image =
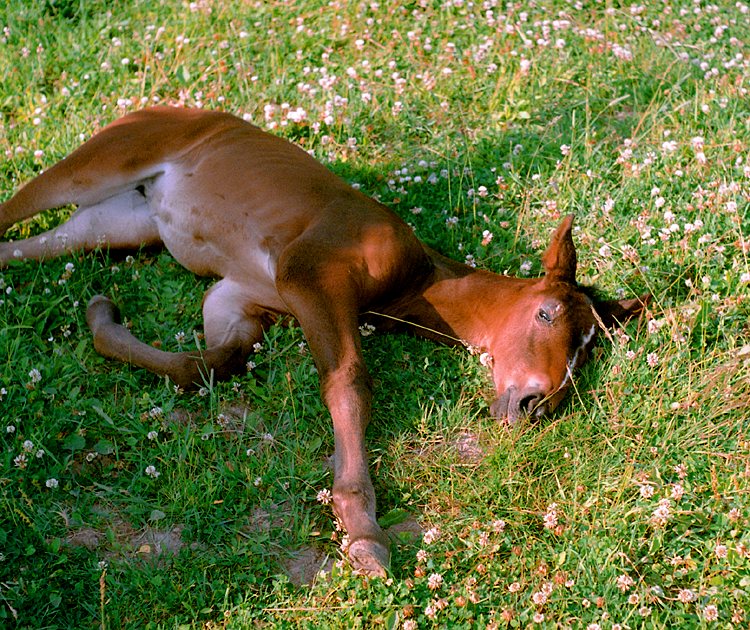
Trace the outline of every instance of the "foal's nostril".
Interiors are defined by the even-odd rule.
[[[520,412],[529,415],[533,413],[544,398],[544,393],[536,391],[534,392],[529,392],[520,398],[519,403],[519,408]]]

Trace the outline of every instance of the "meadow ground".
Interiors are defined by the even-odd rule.
[[[750,604],[750,286],[748,198],[750,194],[750,7],[744,2],[665,1],[649,3],[535,1],[292,2],[140,0],[7,0],[0,10],[0,191],[1,199],[122,113],[156,102],[228,110],[300,144],[339,174],[387,204],[413,225],[419,237],[445,254],[494,271],[531,276],[541,273],[539,257],[561,214],[576,213],[580,280],[609,296],[653,293],[647,317],[600,342],[596,355],[576,378],[575,390],[551,420],[504,428],[488,415],[489,380],[477,357],[406,336],[368,336],[363,343],[376,386],[375,417],[367,435],[380,512],[395,537],[392,577],[369,580],[353,575],[341,556],[327,496],[332,435],[312,362],[298,327],[274,326],[240,379],[184,394],[148,372],[105,361],[94,352],[82,308],[95,292],[114,297],[137,335],[166,349],[194,348],[200,332],[200,299],[209,282],[195,279],[164,252],[75,256],[42,263],[17,261],[0,271],[0,626],[13,628],[477,627],[602,628],[747,627]],[[17,225],[4,238],[20,239],[56,224],[71,211],[68,207]]]

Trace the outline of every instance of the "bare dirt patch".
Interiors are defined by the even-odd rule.
[[[311,546],[305,546],[293,552],[281,562],[281,566],[284,572],[295,586],[301,586],[311,584],[321,571],[330,572],[333,567],[334,562],[334,558],[321,549]]]
[[[97,527],[88,526],[78,527],[71,526],[67,515],[63,515],[70,528],[64,543],[72,547],[83,547],[96,553],[100,558],[110,561],[119,561],[137,559],[146,560],[160,564],[179,554],[187,545],[182,537],[184,525],[178,524],[163,528],[148,526],[137,529],[108,507],[95,506],[93,511],[105,519],[107,523]],[[304,545],[279,557],[278,549],[268,553],[277,570],[287,575],[291,583],[298,587],[310,584],[315,581],[321,571],[330,572],[339,553],[330,553],[331,547],[327,550],[318,545]],[[268,534],[272,529],[290,526],[291,507],[284,502],[263,508],[257,507],[249,511],[247,523],[242,529],[246,535]],[[384,530],[394,546],[403,544],[410,545],[418,542],[424,530],[414,516],[409,515],[401,521]],[[191,543],[189,549],[201,548],[199,543]]]
[[[99,550],[103,557],[107,559],[119,559],[136,557],[147,558],[161,558],[164,554],[173,556],[178,554],[185,546],[182,536],[183,525],[178,524],[168,529],[161,529],[150,526],[137,530],[121,519],[113,520],[107,529],[98,529],[91,527],[82,527],[71,531],[65,539],[67,544],[74,547],[84,547],[92,551]]]
[[[481,447],[478,436],[470,432],[463,432],[456,436],[450,445],[457,455],[460,460],[465,463],[476,463],[482,460],[485,455],[485,450]]]
[[[412,544],[416,542],[421,538],[424,531],[422,527],[413,516],[409,516],[404,520],[386,529],[386,533],[392,542],[404,543],[408,543]]]

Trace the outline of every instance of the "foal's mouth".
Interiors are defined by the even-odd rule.
[[[529,418],[533,420],[538,420],[550,415],[557,407],[568,387],[561,386],[548,393],[523,393],[515,386],[510,386],[490,405],[490,412],[499,422],[515,426],[523,418]]]

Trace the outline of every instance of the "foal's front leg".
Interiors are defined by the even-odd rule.
[[[369,474],[365,444],[365,431],[371,417],[371,382],[362,356],[356,302],[348,284],[348,270],[338,273],[319,264],[314,271],[309,268],[309,255],[298,261],[299,266],[289,259],[280,268],[280,279],[276,281],[280,294],[302,327],[318,369],[323,398],[332,416],[335,442],[333,499],[334,509],[344,526],[349,538],[348,556],[355,569],[371,575],[385,576],[390,562],[389,540],[376,521],[376,503],[373,485]]]
[[[360,357],[353,361],[345,355],[334,370],[321,373],[321,385],[323,396],[332,416],[335,442],[333,499],[336,513],[344,525],[350,541],[347,552],[354,568],[369,574],[384,576],[389,565],[390,556],[388,539],[376,521],[376,500],[373,485],[369,474],[365,440],[365,431],[371,416],[371,388],[370,377]]]

